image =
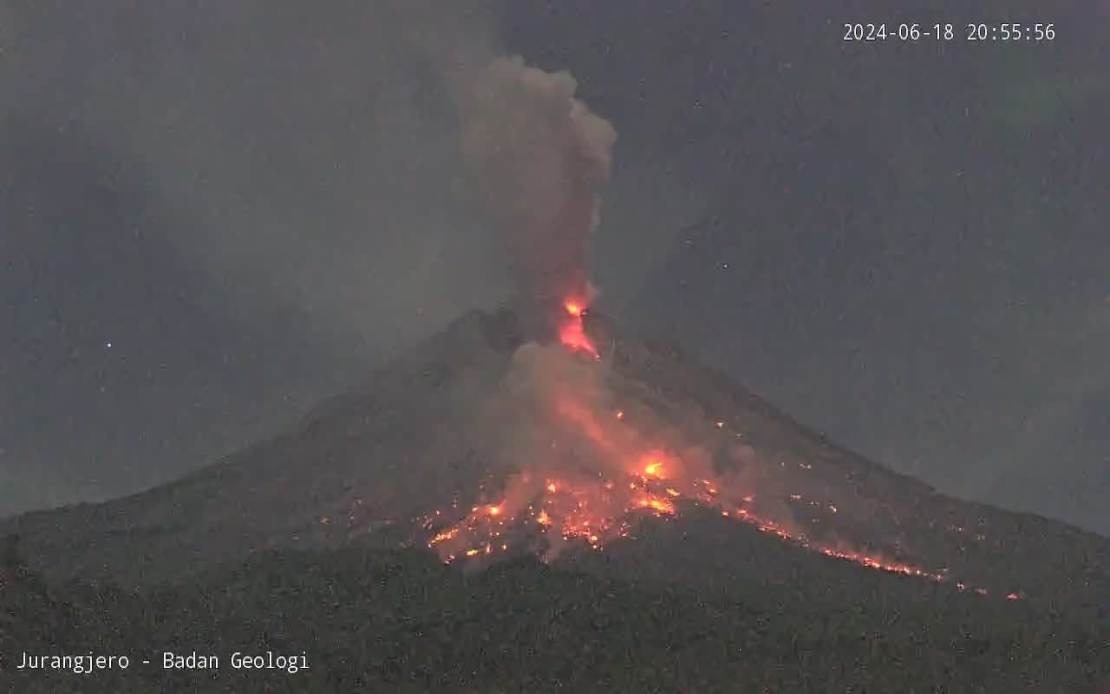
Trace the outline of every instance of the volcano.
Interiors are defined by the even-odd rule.
[[[1097,605],[1110,590],[1110,541],[1061,523],[943,496],[925,484],[849,452],[799,424],[754,394],[686,357],[674,346],[626,337],[610,320],[591,312],[572,312],[590,349],[529,343],[513,311],[472,312],[378,371],[357,388],[318,407],[292,430],[241,451],[174,483],[115,501],[26,514],[1,523],[0,534],[17,533],[32,566],[52,579],[110,580],[129,585],[173,581],[267,549],[359,546],[419,548],[462,568],[481,569],[502,557],[530,554],[554,564],[691,585],[766,582],[792,570],[792,558],[809,555],[823,571],[888,575],[912,590],[951,590],[999,600]]]
[[[958,688],[974,678],[1004,690],[1082,691],[1109,680],[1110,541],[1059,522],[954,499],[841,448],[669,344],[632,338],[590,310],[564,310],[573,339],[537,344],[512,310],[470,313],[377,371],[356,388],[315,408],[298,426],[167,485],[114,501],[30,513],[0,522],[0,534],[17,537],[21,559],[0,572],[4,650],[113,643],[122,652],[261,642],[315,655],[314,685],[321,691],[466,691],[618,688],[658,691],[735,691],[746,687],[797,688],[809,683],[906,688],[913,683]],[[221,683],[139,672],[143,687],[282,688],[286,674]],[[99,682],[107,692],[137,685],[116,672]]]
[[[298,426],[169,484],[124,499],[27,514],[0,522],[0,534],[9,538],[0,577],[0,655],[34,646],[38,663],[62,648],[94,661],[91,647],[172,665],[135,674],[139,683],[116,671],[96,681],[102,691],[158,690],[277,691],[292,686],[277,672],[261,679],[184,679],[172,663],[213,662],[245,649],[316,665],[296,688],[308,691],[665,691],[954,689],[976,680],[998,692],[1039,686],[1076,692],[1109,676],[1110,541],[1059,523],[954,499],[839,447],[667,342],[641,339],[591,308],[598,294],[590,279],[591,238],[600,217],[600,189],[609,176],[616,130],[575,97],[576,80],[505,57],[457,79],[462,150],[512,260],[516,286],[509,307],[470,313],[394,359],[349,392],[317,407]],[[71,690],[72,683],[38,680],[38,691]]]

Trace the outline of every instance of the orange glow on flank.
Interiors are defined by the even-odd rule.
[[[651,496],[647,496],[638,500],[638,506],[642,508],[654,510],[659,513],[668,514],[675,514],[675,506],[668,500]]]
[[[600,359],[599,353],[589,336],[585,332],[582,320],[586,310],[584,304],[574,299],[569,299],[564,302],[563,308],[569,318],[561,324],[559,331],[559,338],[562,345],[571,351],[584,352],[596,359]]]
[[[800,548],[869,569],[942,583],[950,581],[947,569],[932,570],[909,562],[900,555],[838,543],[830,544],[808,534],[801,525],[773,514],[780,502],[767,509],[755,505],[757,495],[739,486],[741,481],[715,475],[700,457],[686,458],[673,446],[637,430],[638,421],[617,424],[625,411],[607,407],[601,410],[569,388],[554,391],[549,405],[561,424],[573,427],[607,465],[595,475],[583,473],[564,477],[530,468],[511,480],[500,502],[469,505],[470,512],[448,529],[439,529],[440,516],[453,513],[449,510],[426,515],[424,527],[432,536],[428,542],[446,562],[507,552],[518,540],[533,550],[532,539],[539,536],[550,540],[542,558],[547,562],[568,542],[579,542],[599,551],[615,538],[632,537],[633,524],[649,518],[673,518],[690,506],[717,510],[723,518],[734,520]],[[563,337],[576,333],[592,351],[581,322],[586,304],[568,300],[564,306],[567,314],[555,313],[564,328]],[[774,494],[776,501],[785,498],[817,508],[822,515],[839,512],[836,503],[798,493]],[[955,589],[987,596],[985,589],[954,581]],[[1028,597],[1016,590],[998,596],[1014,602]],[[452,503],[455,511],[465,511],[458,502]]]

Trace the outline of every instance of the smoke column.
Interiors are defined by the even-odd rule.
[[[599,217],[599,189],[608,179],[616,131],[606,120],[594,114],[574,96],[578,84],[568,72],[549,73],[526,65],[520,57],[497,59],[474,75],[463,95],[462,119],[464,156],[476,176],[489,211],[503,231],[513,260],[518,302],[529,319],[539,316],[549,331],[551,310],[570,300],[585,307],[595,294],[588,277],[590,237]]]

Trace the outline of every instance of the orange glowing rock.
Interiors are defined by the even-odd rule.
[[[443,541],[451,539],[457,536],[461,529],[457,526],[441,532],[434,536],[430,542],[433,545]]]
[[[581,304],[574,300],[569,300],[564,303],[564,308],[567,314],[573,317],[581,317],[583,314],[583,308]]]
[[[647,496],[639,499],[635,504],[641,508],[650,509],[665,514],[675,514],[675,507],[670,501],[657,497]]]
[[[586,311],[584,304],[575,299],[567,299],[563,306],[568,318],[559,328],[559,338],[562,345],[573,352],[584,352],[596,359],[600,359],[599,351],[585,332],[582,318]]]
[[[501,503],[476,506],[450,529],[439,532],[427,543],[449,562],[461,556],[492,555],[508,550],[515,525],[534,524],[531,532],[585,543],[595,550],[602,550],[613,538],[629,536],[630,524],[645,511],[657,516],[676,516],[679,500],[719,511],[724,518],[731,518],[799,547],[871,569],[942,582],[949,580],[946,570],[935,572],[868,552],[823,545],[780,517],[765,517],[765,510],[754,506],[755,494],[746,494],[738,505],[735,501],[743,492],[729,478],[721,478],[666,448],[639,447],[648,439],[643,432],[638,440],[628,426],[605,420],[615,411],[597,409],[569,389],[556,392],[551,407],[608,461],[608,467],[594,475],[547,478],[524,471],[516,481],[530,497],[524,500],[515,490],[506,494],[506,498],[518,498],[525,503],[510,507]],[[580,336],[595,354],[581,327],[581,318],[586,308],[581,303],[567,302],[563,336]],[[789,493],[786,498],[837,513],[838,507],[828,501],[807,500],[799,493]],[[954,582],[956,588],[986,595],[986,590]],[[1004,596],[1010,600],[1022,599],[1018,592]],[[425,528],[433,530],[433,516],[429,516]],[[624,410],[615,410],[616,419],[623,419]],[[687,474],[697,468],[702,474]],[[552,555],[560,543],[553,545]]]
[[[590,355],[596,359],[600,357],[598,351],[584,331],[580,322],[574,322],[564,325],[560,330],[559,337],[562,344],[571,351],[584,352]]]

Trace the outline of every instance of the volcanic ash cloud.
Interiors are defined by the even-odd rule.
[[[467,86],[462,111],[464,156],[475,174],[491,215],[502,229],[513,260],[519,301],[529,310],[547,310],[571,299],[586,304],[594,293],[588,279],[590,236],[599,218],[599,190],[609,176],[616,131],[607,121],[596,115],[574,96],[578,84],[568,72],[549,73],[526,65],[521,58],[499,58],[471,77]]]

